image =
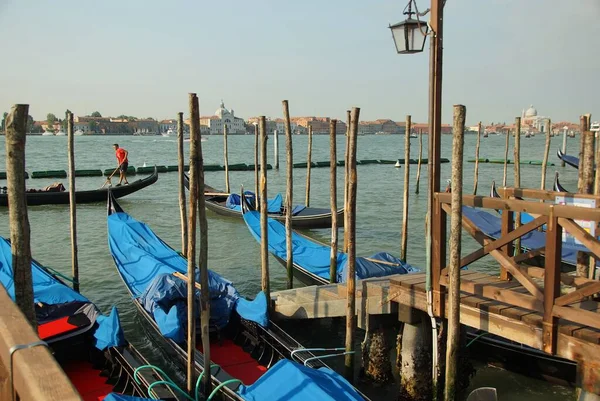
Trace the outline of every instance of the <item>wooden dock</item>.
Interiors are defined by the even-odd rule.
[[[502,230],[498,238],[489,238],[471,221],[463,215],[462,226],[482,247],[468,255],[462,255],[461,266],[466,266],[487,255],[493,257],[498,264],[497,273],[489,274],[468,270],[461,271],[460,321],[463,325],[490,333],[546,353],[576,362],[578,366],[578,385],[590,393],[600,394],[600,283],[597,279],[561,272],[562,231],[567,232],[584,244],[590,257],[600,260],[600,242],[577,224],[576,219],[600,222],[600,209],[570,206],[550,203],[558,196],[595,199],[600,208],[600,196],[559,193],[549,191],[505,188],[500,191],[503,199],[467,195],[463,197],[463,205],[470,207],[502,211]],[[418,273],[357,281],[356,306],[358,326],[363,327],[374,317],[384,316],[410,323],[427,311],[426,274]],[[346,285],[314,286],[273,293],[275,318],[304,319],[345,316],[346,300]],[[446,216],[450,211],[451,194],[435,193],[434,202],[432,260],[432,306],[434,317],[446,320],[448,275],[446,252]],[[513,249],[515,240],[545,225],[545,242],[542,247],[514,256]],[[534,220],[515,228],[512,223],[517,212],[526,212],[533,216]],[[543,268],[534,266],[541,261]],[[522,198],[534,198],[529,201]]]

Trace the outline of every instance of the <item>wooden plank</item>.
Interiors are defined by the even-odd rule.
[[[600,258],[600,242],[597,240],[584,229],[580,226],[574,222],[568,219],[563,218],[559,218],[558,223],[570,234],[582,243],[592,253],[597,257]]]
[[[510,196],[521,198],[529,198],[545,200],[551,201],[553,202],[557,196],[568,196],[579,197],[587,199],[594,199],[600,201],[600,196],[596,195],[592,195],[575,193],[565,193],[543,190],[528,188],[501,188],[501,187],[497,189],[500,195],[510,194]]]
[[[586,284],[592,282],[592,283],[596,281],[588,278],[574,276],[566,273],[561,273],[560,277],[562,283],[568,286],[573,286],[578,287]],[[523,269],[529,276],[540,279],[544,279],[545,275],[545,269],[539,267],[529,266],[524,266]]]
[[[600,208],[597,209],[582,207],[562,205],[553,205],[536,202],[513,199],[504,199],[467,195],[463,195],[463,205],[487,209],[501,210],[505,211],[510,210],[517,212],[526,212],[530,214],[543,215],[548,216],[550,206],[554,207],[556,217],[578,220],[600,221]],[[451,204],[451,194],[447,193],[435,193],[441,204]]]
[[[577,325],[578,327],[571,332],[571,335],[574,337],[579,338],[594,344],[600,344],[600,331],[585,326]],[[576,326],[576,324],[572,324],[572,326]]]
[[[13,383],[21,401],[81,401],[81,398],[47,347],[41,346],[18,350],[13,355]],[[22,313],[9,297],[4,288],[0,285],[0,376],[2,376],[10,363],[9,349],[15,345],[32,343],[40,340],[36,333],[29,324]]]
[[[550,216],[546,236],[546,273],[544,277],[544,286],[545,290],[544,299],[543,326],[543,351],[553,355],[556,351],[557,325],[557,320],[553,313],[553,307],[555,300],[560,294],[560,271],[562,247],[562,229],[559,224],[559,220],[554,215],[554,208],[550,207]]]
[[[543,303],[538,299],[529,295],[520,294],[510,290],[500,289],[490,285],[486,285],[467,280],[461,280],[461,290],[470,293],[492,299],[512,305],[526,308],[532,310],[541,312],[543,309]],[[443,278],[441,280],[441,284],[445,285],[447,279]]]
[[[544,254],[545,250],[545,246],[540,248],[531,250],[527,252],[519,254],[512,258],[515,263],[520,263],[522,262],[533,258]],[[506,253],[509,254],[511,253]]]
[[[562,318],[578,323],[598,329],[600,329],[600,314],[595,312],[588,311],[580,308],[576,308],[567,306],[560,306],[554,305],[552,312],[554,317]]]
[[[600,292],[600,282],[596,282],[594,283],[588,283],[580,287],[576,290],[560,297],[555,300],[555,304],[559,306],[564,306],[573,303],[578,302],[589,296],[594,294]]]

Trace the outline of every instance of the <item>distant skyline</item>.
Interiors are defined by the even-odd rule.
[[[281,100],[289,99],[291,116],[327,116],[344,119],[346,108],[361,106],[361,120],[388,118],[401,122],[410,113],[414,121],[427,122],[429,40],[422,55],[396,55],[388,25],[403,20],[402,10],[408,1],[309,0],[299,3],[270,0],[217,2],[136,0],[95,2],[38,0],[34,2],[0,0],[0,36],[4,38],[0,79],[0,111],[8,111],[13,103],[29,103],[31,116],[42,121],[49,112],[61,118],[67,108],[82,116],[97,111],[106,116],[129,115],[161,119],[174,118],[179,110],[187,114],[187,92],[198,92],[201,116],[213,114],[221,100],[241,118],[263,115],[275,118],[282,116]],[[600,120],[600,50],[600,0],[568,2],[553,0],[448,0],[445,6],[443,112],[443,123],[451,123],[453,103],[467,105],[467,124],[511,121],[532,103],[541,115],[560,120],[577,121],[580,114],[592,112],[592,121]],[[416,0],[421,11],[429,7],[429,1]]]

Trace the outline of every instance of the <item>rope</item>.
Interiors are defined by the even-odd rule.
[[[51,267],[45,266],[44,266],[46,269],[51,271],[54,275],[58,276],[67,281],[74,284],[79,284],[78,280],[75,280],[74,278],[66,276],[55,269]]]
[[[484,332],[478,335],[469,342],[466,346],[467,347],[468,347],[477,340],[482,337],[489,334],[488,332]]]

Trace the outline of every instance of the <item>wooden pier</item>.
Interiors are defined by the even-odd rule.
[[[502,211],[502,235],[496,239],[489,238],[467,217],[463,215],[462,228],[481,244],[481,248],[461,258],[461,266],[465,266],[487,255],[492,256],[498,264],[497,274],[487,274],[470,270],[461,271],[460,321],[463,325],[487,332],[541,351],[576,362],[578,366],[578,386],[591,393],[600,394],[600,304],[597,296],[600,291],[600,281],[561,272],[562,230],[567,231],[587,247],[590,255],[600,258],[600,242],[585,231],[574,220],[600,221],[600,209],[553,204],[556,196],[592,199],[600,206],[600,196],[559,193],[540,190],[505,188],[500,191],[502,199],[468,195],[463,197],[463,204],[468,207]],[[410,324],[427,310],[426,273],[417,273],[357,281],[356,306],[358,326],[364,328],[370,318],[385,316]],[[275,317],[285,319],[306,319],[344,316],[346,305],[346,287],[343,283],[301,288],[273,293]],[[445,319],[447,315],[446,215],[450,210],[451,194],[435,193],[435,212],[433,219],[433,264],[432,268],[433,312],[436,318]],[[512,246],[514,241],[544,224],[547,228],[545,234],[546,242],[543,247],[513,257]],[[526,212],[533,216],[534,220],[515,229],[513,224],[515,212]]]

